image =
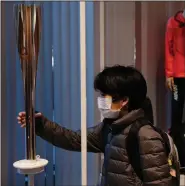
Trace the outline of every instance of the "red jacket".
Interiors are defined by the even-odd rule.
[[[165,40],[165,69],[166,77],[185,77],[185,19],[183,15],[183,11],[178,11],[177,14],[169,19],[167,24]]]

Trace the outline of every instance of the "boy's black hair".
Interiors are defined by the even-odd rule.
[[[145,115],[145,118],[149,120],[147,121],[149,121],[153,124],[154,124],[153,111],[153,109],[151,101],[149,97],[146,97],[146,98],[141,107],[144,111]]]
[[[129,99],[129,110],[137,109],[142,107],[142,104],[146,98],[147,91],[147,87],[146,82],[143,76],[138,70],[133,67],[127,66],[116,65],[111,67],[107,67],[95,77],[94,84],[94,90],[99,91],[103,94],[111,95],[113,98],[113,100],[121,100],[127,98]]]

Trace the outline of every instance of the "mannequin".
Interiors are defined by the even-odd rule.
[[[165,42],[165,67],[166,81],[167,87],[171,90],[172,94],[172,100],[171,123],[170,134],[172,137],[177,147],[179,154],[180,162],[182,167],[185,167],[185,135],[184,137],[185,131],[185,123],[182,122],[184,105],[185,93],[185,9],[182,11],[180,11],[175,14],[175,16],[170,17],[168,21],[166,29]]]

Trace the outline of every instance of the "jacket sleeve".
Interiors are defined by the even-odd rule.
[[[64,148],[62,149],[73,151],[81,151],[81,131],[73,131],[59,125],[53,122],[48,120],[46,117],[43,116],[39,118],[36,118],[35,127],[36,135],[57,147]],[[87,151],[89,152],[93,152],[97,153],[103,151],[103,143],[102,138],[101,131],[103,124],[100,124],[93,127],[87,129]]]
[[[172,24],[171,21],[172,23],[172,18],[170,18],[167,23],[165,35],[165,71],[166,77],[173,77],[173,70],[174,54],[174,37]]]
[[[139,134],[140,139],[139,140],[141,164],[143,179],[143,185],[146,186],[172,186],[172,178],[170,174],[170,166],[169,168],[167,157],[161,136],[150,127],[152,126],[145,126],[140,129]]]

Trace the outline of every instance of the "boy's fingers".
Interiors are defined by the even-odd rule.
[[[26,114],[25,112],[20,112],[17,118],[19,125],[20,123],[22,128],[26,126],[26,116],[25,118]],[[40,113],[36,113],[35,116],[35,118],[42,116],[42,114]]]
[[[23,124],[22,123],[21,128],[23,128],[27,125],[25,124]]]
[[[37,113],[36,112],[35,117],[39,117],[43,115],[41,113]]]
[[[21,116],[25,116],[26,114],[24,111],[22,112],[20,112],[19,114],[20,118]]]

